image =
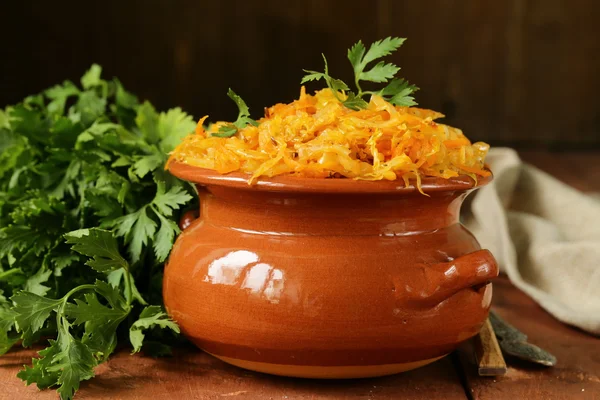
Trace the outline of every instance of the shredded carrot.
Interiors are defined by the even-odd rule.
[[[197,125],[195,130],[195,134],[199,135],[203,137],[205,136],[204,131],[203,125],[204,121],[208,118],[208,116],[204,116],[204,117],[200,119]]]
[[[465,138],[460,138],[462,139],[445,140],[444,142],[444,146],[445,144],[446,148],[451,149],[461,148],[462,146],[466,146],[470,145],[470,141],[469,140]]]
[[[323,89],[310,96],[302,86],[299,99],[287,104],[277,104],[265,110],[265,117],[258,121],[258,126],[248,125],[229,138],[211,136],[226,122],[218,122],[204,128],[205,116],[199,121],[195,134],[189,135],[172,153],[170,159],[223,173],[235,171],[249,173],[251,182],[262,176],[269,177],[283,174],[316,178],[341,177],[364,180],[390,180],[401,179],[408,185],[410,179],[416,180],[418,187],[422,176],[449,178],[465,174],[473,177],[490,175],[483,163],[490,146],[482,142],[472,144],[459,129],[433,121],[444,116],[434,111],[412,107],[396,107],[374,94],[366,109],[354,111],[343,106],[330,89]],[[344,98],[344,93],[338,93],[338,97]]]

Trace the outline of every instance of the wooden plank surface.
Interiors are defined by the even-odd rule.
[[[550,152],[538,150],[530,150],[528,151],[519,151],[520,158],[525,161],[539,168],[552,175],[563,182],[581,191],[588,192],[600,192],[600,152],[596,151],[562,152]]]
[[[320,400],[325,399],[396,399],[403,398],[417,400],[439,399],[456,400],[466,400],[464,389],[449,357],[422,368],[398,375],[389,377],[346,381],[324,381],[275,377],[243,370],[226,364],[193,348],[185,348],[177,351],[174,357],[155,359],[138,355],[130,356],[126,349],[119,352],[106,363],[97,368],[97,376],[90,381],[83,383],[76,399],[119,399],[123,400],[170,399],[182,400],[203,399],[287,399],[291,400],[302,399]],[[38,391],[35,387],[26,387],[15,375],[24,363],[29,363],[34,351],[13,351],[0,358],[0,400],[37,400],[56,399],[55,390]]]
[[[549,351],[557,357],[558,361],[556,367],[548,368],[528,364],[510,357],[506,357],[509,369],[504,377],[482,377],[478,375],[475,368],[464,368],[470,393],[474,400],[497,400],[538,399],[567,400],[575,399],[590,400],[600,399],[600,339],[561,323],[546,312],[530,298],[510,284],[506,277],[501,277],[494,282],[493,308],[504,319],[527,335],[529,342]]]

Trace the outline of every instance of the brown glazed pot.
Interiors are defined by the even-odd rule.
[[[170,173],[199,185],[201,214],[177,239],[165,271],[163,292],[166,309],[188,338],[200,348],[229,363],[252,370],[286,376],[321,378],[349,378],[388,375],[425,365],[453,351],[459,344],[477,333],[487,316],[492,294],[491,280],[498,275],[497,264],[489,251],[480,249],[478,242],[459,222],[460,204],[476,184],[468,177],[448,179],[423,178],[422,188],[430,197],[418,193],[414,187],[405,188],[402,182],[374,182],[339,179],[321,179],[278,177],[261,180],[249,187],[246,174],[225,174],[172,162]],[[486,184],[491,178],[479,180],[478,186]]]

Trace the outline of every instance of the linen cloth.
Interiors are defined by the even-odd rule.
[[[514,285],[529,295],[546,310],[562,322],[573,325],[593,334],[600,335],[600,201],[574,189],[535,167],[521,161],[516,152],[508,148],[491,149],[487,160],[496,178],[488,185],[478,190],[472,199],[466,203],[463,216],[466,227],[476,236],[483,248],[487,248],[494,254],[502,271],[506,273]]]

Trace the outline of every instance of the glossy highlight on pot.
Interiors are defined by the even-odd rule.
[[[282,292],[284,288],[284,276],[282,271],[266,263],[260,262],[257,254],[244,250],[237,250],[231,252],[226,255],[211,262],[202,280],[216,285],[240,285],[240,289],[247,289],[249,293],[263,297],[268,301],[272,303],[278,303]],[[245,275],[241,274],[245,271]]]

